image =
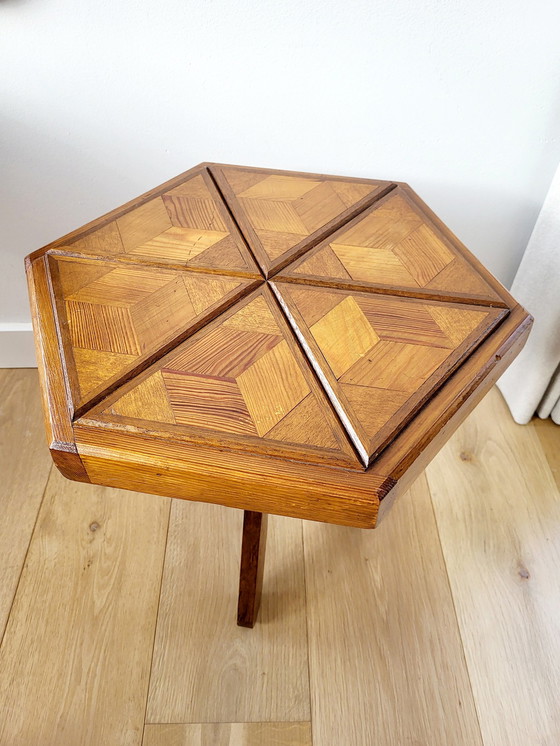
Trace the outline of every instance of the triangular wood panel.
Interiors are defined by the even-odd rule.
[[[493,329],[508,311],[478,306],[395,297],[369,292],[360,292],[279,282],[274,284],[277,296],[285,310],[317,373],[346,424],[364,461],[368,463],[409,420],[455,369]]]
[[[259,270],[206,169],[200,168],[190,173],[182,183],[142,201],[139,205],[124,211],[105,225],[68,242],[57,245],[57,249],[79,254],[102,256],[120,261],[161,265],[180,268],[185,267],[257,277]]]
[[[267,277],[355,215],[390,187],[390,182],[353,179],[339,177],[216,165],[209,168],[263,271]]]
[[[234,449],[250,450],[315,462],[344,465],[359,469],[360,465],[349,440],[301,352],[298,344],[268,288],[262,286],[180,345],[136,378],[111,395],[86,415],[87,419],[145,431],[164,432],[195,442],[219,442]]]
[[[122,378],[150,360],[155,355],[162,355],[172,344],[182,340],[248,291],[256,282],[244,278],[199,272],[179,271],[86,258],[50,255],[49,262],[53,292],[58,314],[60,332],[74,409],[80,409]]]
[[[411,197],[408,188],[399,186],[281,272],[281,276],[338,287],[384,289],[393,294],[471,301],[487,305],[505,305],[502,299],[466,257],[463,251],[435,225]]]

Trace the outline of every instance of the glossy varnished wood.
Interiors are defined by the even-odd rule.
[[[405,184],[213,164],[203,164],[30,256],[27,262],[49,443],[57,466],[70,478],[189,499],[217,502],[248,510],[365,527],[375,526],[381,500],[404,489],[517,354],[530,330],[530,317]]]
[[[162,358],[142,374],[133,378],[87,413],[79,422],[90,427],[112,428],[116,431],[161,433],[177,440],[205,443],[301,460],[360,468],[349,440],[336,418],[327,399],[309,368],[291,331],[268,288],[262,286]]]
[[[481,346],[453,375],[414,419],[395,439],[391,445],[380,456],[376,463],[377,468],[390,476],[393,486],[386,496],[378,515],[381,519],[397,496],[407,490],[456,430],[488,392],[524,346],[532,325],[532,318],[518,305],[500,326]]]
[[[90,479],[78,454],[72,424],[72,404],[68,380],[60,344],[59,323],[55,314],[48,267],[48,257],[40,256],[32,262],[27,263],[27,273],[38,368],[40,380],[47,442],[54,462],[63,475],[76,481],[89,482]]]
[[[244,234],[265,276],[269,277],[374,201],[391,189],[393,185],[389,182],[355,179],[297,172],[276,171],[268,169],[244,168],[216,164],[210,167],[210,171]]]
[[[434,217],[407,185],[400,185],[290,265],[279,274],[290,281],[346,288],[350,290],[373,288],[377,291],[395,295],[475,303],[483,305],[506,306],[502,296],[475,267],[474,257],[442,228],[441,222]]]
[[[237,617],[237,625],[253,628],[257,617],[261,598],[267,535],[268,515],[251,511],[244,511],[240,569],[240,578]]]
[[[375,525],[380,501],[394,485],[394,481],[371,470],[366,472],[274,457],[256,453],[233,451],[227,448],[175,440],[167,437],[156,438],[153,434],[106,428],[80,421],[75,426],[79,452],[93,482],[178,498],[222,504],[255,511],[371,528]]]
[[[48,255],[53,298],[56,308],[61,342],[74,414],[84,410],[121,383],[144,369],[155,356],[160,356],[200,328],[254,286],[255,282],[247,279],[199,272],[179,271],[99,260]]]
[[[295,331],[307,347],[312,361],[325,377],[331,396],[343,410],[355,432],[368,464],[443,383],[446,379],[473,351],[507,314],[505,310],[404,298],[390,298],[372,293],[292,285],[280,282],[274,285],[282,298]]]
[[[30,260],[46,252],[68,256],[93,256],[116,260],[120,263],[130,263],[171,268],[224,272],[237,276],[258,277],[258,269],[244,241],[221,198],[206,168],[201,165],[72,233],[52,243],[31,255]]]

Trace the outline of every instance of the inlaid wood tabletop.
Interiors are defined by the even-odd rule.
[[[407,487],[506,368],[524,344],[533,320],[405,183],[211,164],[203,164],[28,256],[26,260],[49,446],[55,462],[65,476],[81,481],[259,511],[361,527],[374,527],[381,504]]]

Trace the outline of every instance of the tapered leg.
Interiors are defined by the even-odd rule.
[[[237,621],[238,625],[253,628],[257,616],[260,603],[264,565],[268,515],[262,513],[250,511],[244,511],[239,590]]]

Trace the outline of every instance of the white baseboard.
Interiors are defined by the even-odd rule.
[[[36,360],[32,327],[31,322],[27,323],[0,323],[0,368],[25,368],[37,366]]]

